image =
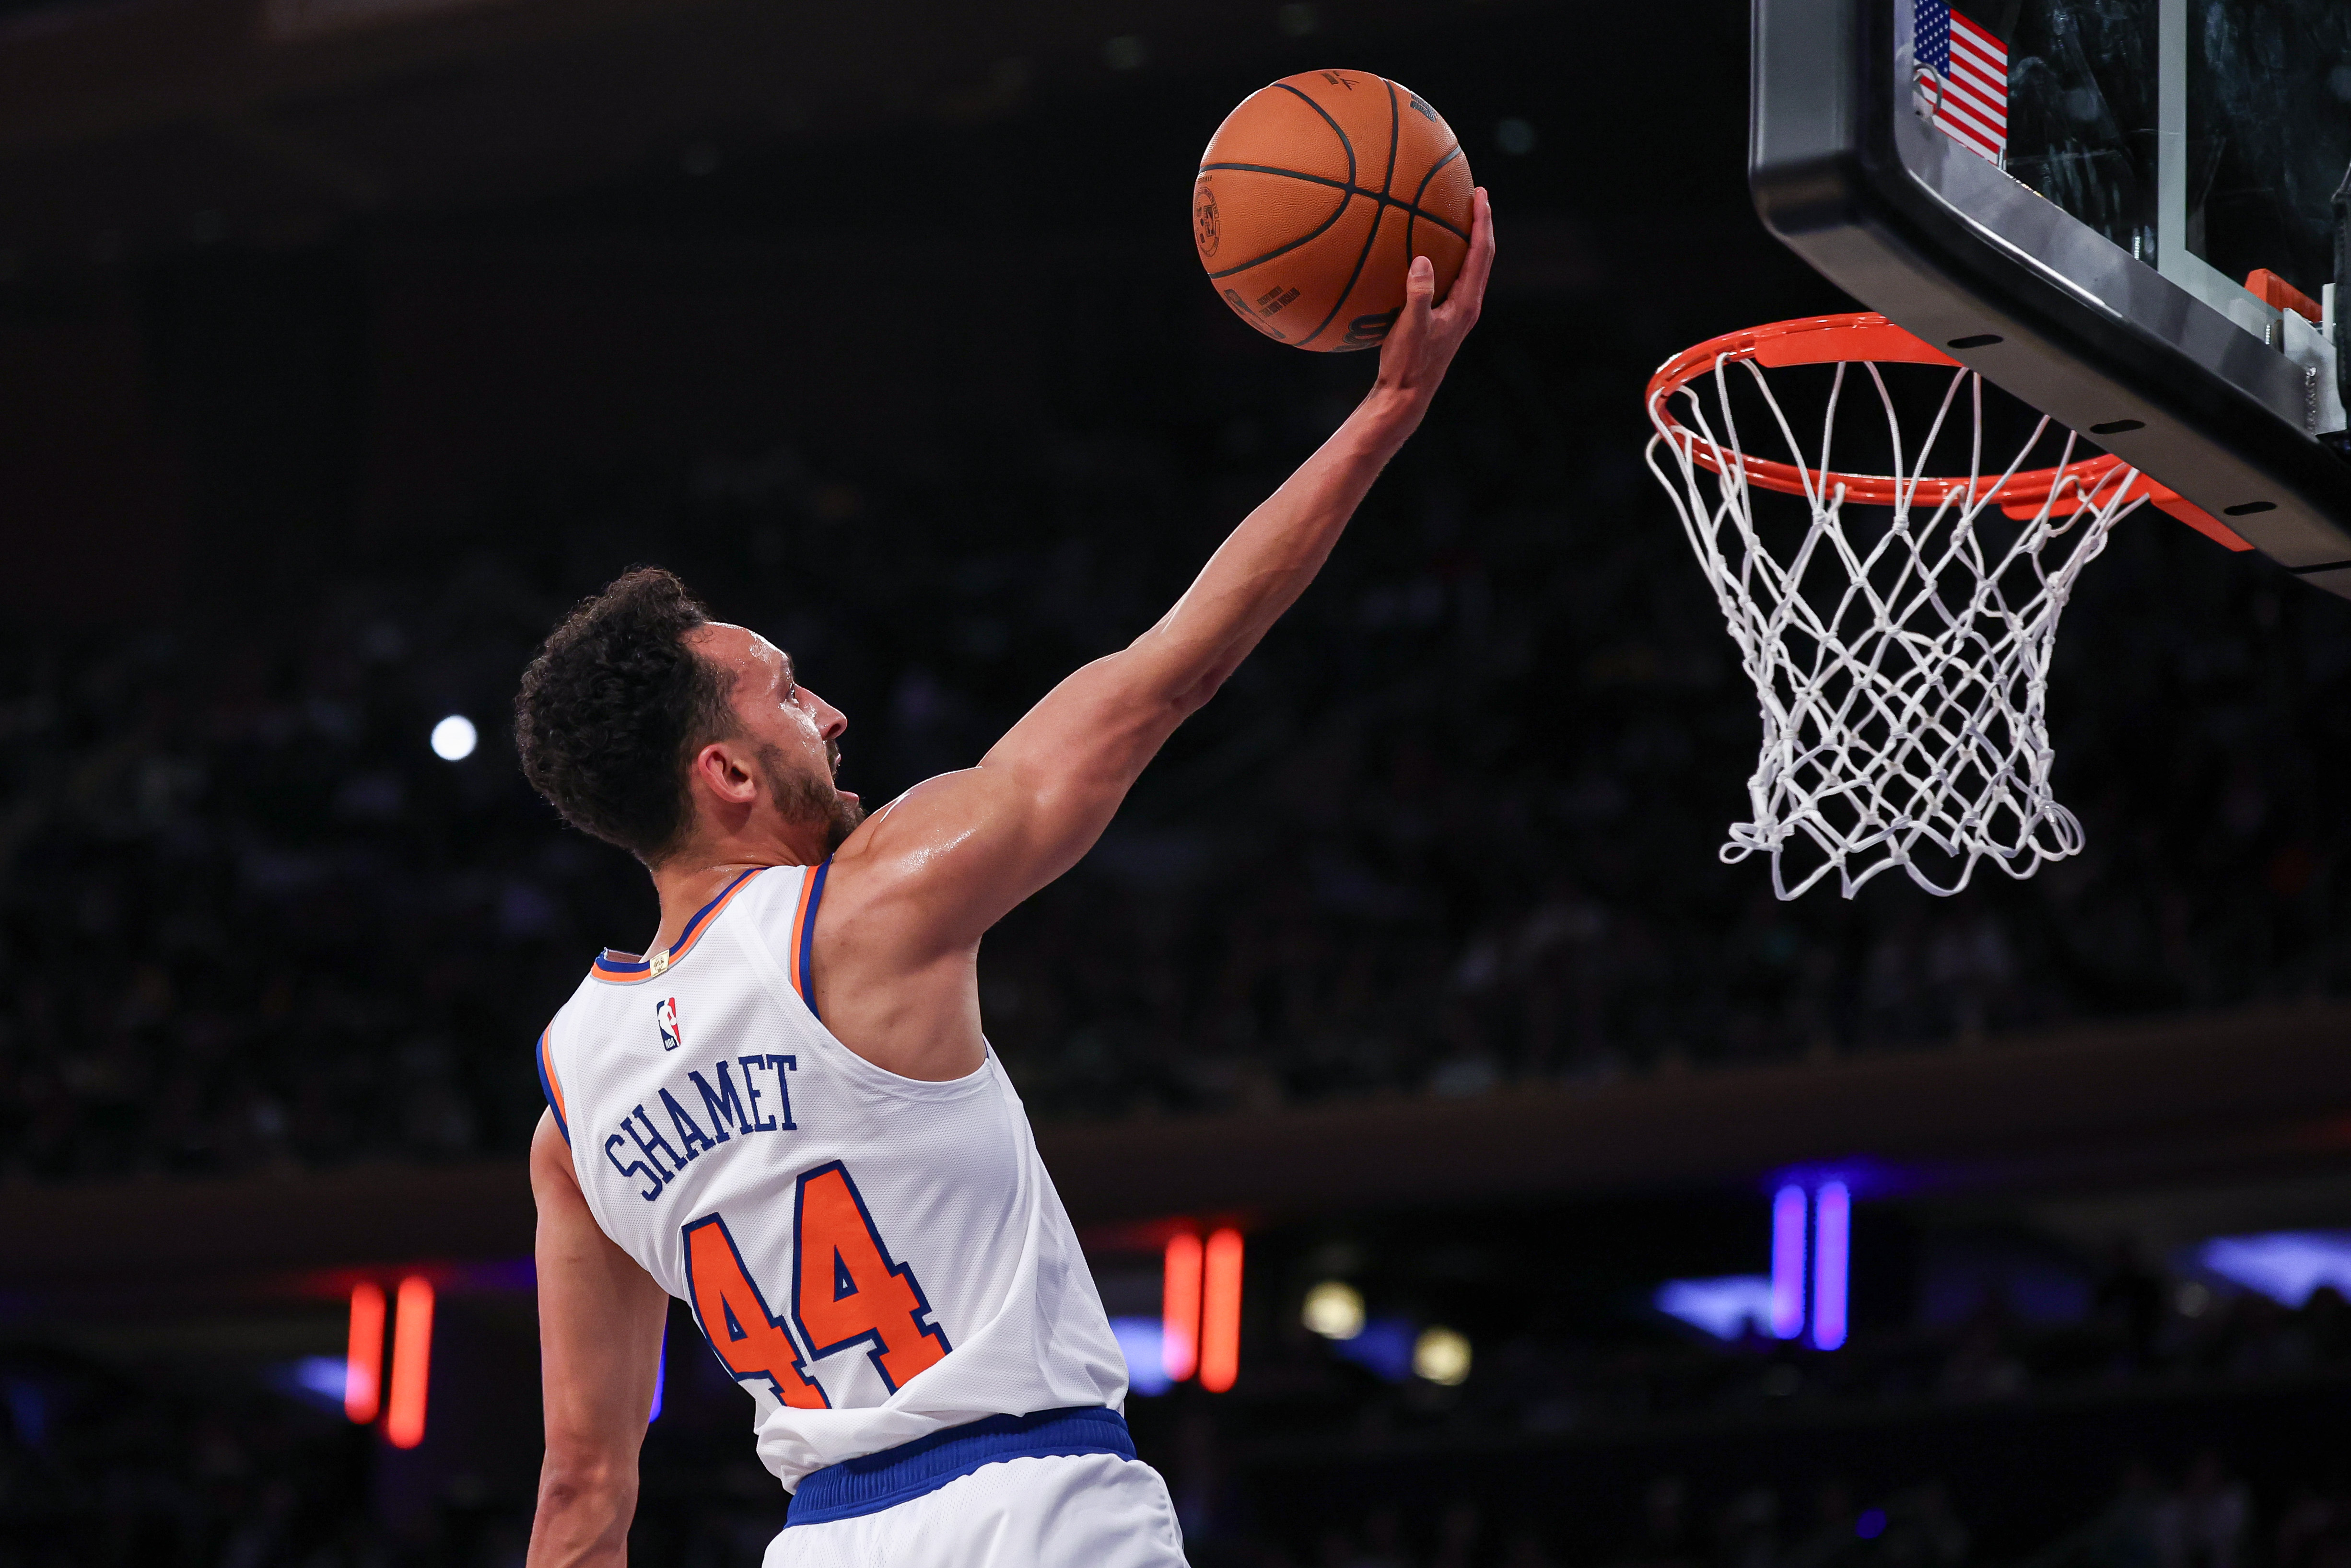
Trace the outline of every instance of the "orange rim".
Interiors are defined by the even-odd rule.
[[[1850,313],[1779,322],[1719,336],[1685,350],[1662,365],[1649,381],[1646,400],[1661,431],[1708,472],[1722,472],[1722,459],[1712,443],[1672,417],[1667,399],[1720,364],[1752,361],[1769,368],[1846,363],[1909,363],[1961,369],[1959,361],[1877,313]],[[1795,464],[1750,457],[1739,459],[1746,483],[1790,494],[1823,493],[1841,486],[1846,501],[1867,505],[1895,506],[1903,496],[1937,505],[1973,489],[2012,516],[2034,516],[2062,482],[2074,490],[2073,511],[2108,500],[2098,493],[2124,464],[2112,455],[2101,454],[2061,466],[2017,472],[2002,482],[2000,475],[1901,478],[1806,469]],[[2143,474],[2133,483],[2133,494],[2163,503],[2178,497]]]

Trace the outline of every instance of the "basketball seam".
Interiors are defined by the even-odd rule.
[[[1414,254],[1412,223],[1423,215],[1419,204],[1429,183],[1439,171],[1462,154],[1458,140],[1454,146],[1426,171],[1407,210],[1413,215],[1407,219],[1406,253],[1408,258]]]
[[[1222,171],[1254,172],[1292,179],[1343,190],[1349,195],[1362,195],[1384,206],[1402,207],[1419,220],[1427,221],[1467,243],[1470,236],[1440,215],[1397,197],[1324,177],[1271,166],[1233,162],[1200,164],[1200,173]],[[1436,171],[1461,154],[1458,144],[1431,170],[1431,178]]]
[[[1346,213],[1354,193],[1351,191],[1343,194],[1332,213],[1312,230],[1294,240],[1235,266],[1207,274],[1210,280],[1217,280],[1249,269],[1310,243],[1329,230]]]
[[[1340,141],[1348,161],[1348,175],[1340,198],[1332,213],[1310,233],[1232,267],[1207,273],[1213,282],[1246,271],[1313,241],[1332,227],[1347,212],[1355,191],[1356,161],[1351,140],[1335,119],[1309,96],[1283,82],[1271,84],[1297,97],[1322,117]],[[1245,166],[1236,165],[1202,164],[1202,174],[1219,168]]]
[[[1400,131],[1400,115],[1393,82],[1382,78],[1383,85],[1387,88],[1391,109],[1391,132],[1386,171],[1382,189],[1375,199],[1374,216],[1350,276],[1322,322],[1299,342],[1300,348],[1310,348],[1330,326],[1345,305],[1359,279],[1385,213],[1388,190],[1392,181]],[[1351,153],[1351,183],[1354,172]]]
[[[1351,190],[1354,187],[1357,170],[1357,164],[1351,140],[1333,117],[1310,96],[1286,83],[1276,83],[1275,85],[1297,97],[1315,111],[1330,127],[1340,140],[1348,161],[1347,182]]]
[[[1391,113],[1390,145],[1381,193],[1384,197],[1391,192],[1396,156],[1400,140],[1400,107],[1396,101],[1395,83],[1382,78],[1390,99]]]

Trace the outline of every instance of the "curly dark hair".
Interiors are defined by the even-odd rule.
[[[686,761],[701,747],[734,732],[728,681],[717,668],[685,647],[685,637],[712,619],[706,608],[674,574],[659,567],[638,566],[575,607],[549,637],[525,672],[516,701],[516,738],[525,775],[568,823],[653,865],[674,848],[687,826]]]

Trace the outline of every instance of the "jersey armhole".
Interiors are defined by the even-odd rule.
[[[551,1055],[551,1023],[539,1037],[535,1050],[536,1064],[544,1096],[568,1147],[571,1143],[563,1092]]]
[[[795,915],[788,961],[788,976],[793,988],[814,1018],[821,1024],[822,1021],[813,997],[812,972],[813,942],[819,911],[831,864],[830,856],[807,874],[803,895]]]
[[[778,1002],[784,1005],[787,994],[808,1012],[811,1021],[823,1027],[813,1000],[812,974],[816,923],[831,863],[831,857],[813,866],[777,867],[778,872],[789,872],[795,879],[788,882],[780,876],[770,877],[772,903],[762,902],[750,911],[752,918],[738,932],[746,952],[753,956]]]

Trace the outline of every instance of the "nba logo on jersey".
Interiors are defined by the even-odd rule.
[[[655,1005],[656,1018],[664,1051],[674,1050],[681,1044],[682,1037],[675,997],[670,997],[657,1002]]]

